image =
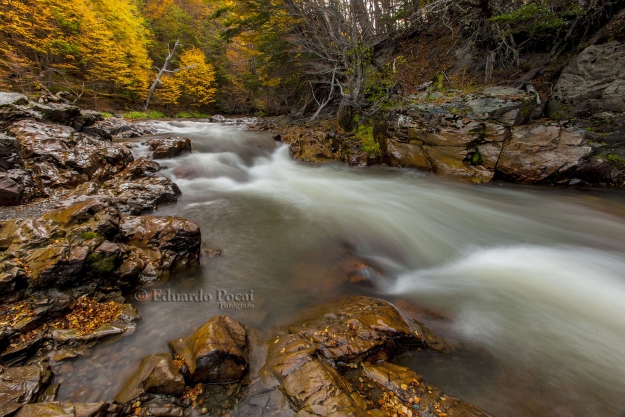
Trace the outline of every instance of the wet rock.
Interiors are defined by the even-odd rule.
[[[378,401],[384,411],[394,411],[402,415],[408,415],[427,417],[439,417],[443,415],[450,417],[485,417],[489,415],[480,409],[457,398],[446,395],[439,389],[424,382],[422,377],[409,369],[388,363],[375,364],[363,363],[361,375],[366,381],[370,381],[386,390]]]
[[[80,110],[80,114],[73,119],[72,127],[77,131],[81,131],[83,128],[91,126],[98,122],[103,120],[103,116],[100,112],[91,110]]]
[[[210,122],[215,123],[222,123],[226,121],[227,120],[224,116],[220,115],[214,115],[209,118],[209,120]]]
[[[278,382],[282,392],[294,406],[294,412],[316,415],[343,415],[347,416],[356,415],[365,415],[367,406],[365,401],[348,382],[344,380],[338,371],[323,359],[315,357],[316,349],[315,344],[299,335],[286,335],[271,345],[266,366],[268,370]]]
[[[22,169],[24,166],[20,153],[20,147],[17,139],[7,136],[4,134],[0,133],[0,172],[12,169]]]
[[[20,294],[53,287],[64,289],[78,286],[88,282],[93,285],[121,285],[133,287],[140,282],[168,276],[175,270],[196,263],[199,257],[201,240],[200,230],[196,223],[176,217],[122,217],[119,210],[111,200],[101,198],[82,201],[65,208],[49,212],[36,219],[12,220],[0,224],[0,299],[10,299],[16,290]]]
[[[178,217],[134,217],[130,216],[123,218],[120,224],[120,230],[123,235],[123,243],[134,248],[133,252],[148,262],[147,269],[158,277],[168,277],[174,270],[186,268],[199,262],[199,257],[201,242],[201,233],[197,223]]]
[[[145,392],[156,394],[181,395],[185,385],[184,379],[175,365],[170,354],[152,354],[144,358],[137,372],[129,379],[115,399],[118,403],[125,403],[134,399]]]
[[[152,154],[153,159],[166,159],[176,157],[186,153],[191,153],[191,139],[176,136],[174,137],[152,139],[146,142]]]
[[[104,198],[113,202],[123,214],[139,215],[146,211],[155,210],[160,203],[175,202],[181,193],[177,185],[167,178],[157,174],[161,166],[156,162],[144,158],[140,158],[130,164],[121,172],[116,175],[113,179],[106,181],[100,185],[96,182],[85,183],[75,189],[70,197],[61,204],[66,205],[93,198]]]
[[[80,117],[81,109],[70,104],[62,103],[53,103],[51,102],[46,104],[32,103],[30,107],[36,112],[42,115],[44,120],[65,125],[71,125],[75,118]]]
[[[8,174],[0,172],[0,206],[9,206],[21,204],[24,191],[23,186],[19,183],[10,178]]]
[[[187,369],[186,378],[192,383],[204,382],[209,383],[231,383],[240,380],[247,370],[248,362],[247,334],[244,326],[227,316],[219,316],[213,318],[191,335],[185,338],[170,342],[169,346],[176,356],[182,358]]]
[[[599,45],[593,45],[588,47],[575,57],[563,71],[557,83],[552,96],[548,104],[548,114],[555,119],[564,119],[576,117],[589,117],[596,113],[605,112],[625,113],[625,44],[617,41]]]
[[[307,321],[307,326],[293,326],[289,328],[289,332],[300,334],[304,339],[312,341],[319,353],[326,359],[342,361],[358,361],[369,357],[374,353],[376,358],[386,359],[395,353],[407,348],[428,348],[436,350],[444,349],[444,342],[438,338],[422,323],[415,322],[405,317],[388,302],[368,297],[351,297],[335,305],[331,305],[320,308],[312,319]]]
[[[103,402],[95,403],[75,403],[45,402],[47,403],[27,404],[21,408],[16,415],[16,417],[96,417],[104,414],[107,408],[107,404]]]
[[[338,149],[332,146],[332,139],[327,132],[321,129],[304,129],[295,127],[286,130],[283,136],[284,143],[289,144],[290,152],[294,158],[307,162],[319,162],[325,160],[338,159]]]
[[[71,127],[24,120],[11,125],[8,131],[19,141],[21,156],[28,164],[33,173],[34,180],[40,189],[49,194],[56,188],[73,188],[90,180],[101,182],[110,178],[125,168],[133,159],[131,151],[124,146],[96,140],[78,134]]]
[[[50,383],[52,375],[48,364],[34,365],[20,367],[0,368],[0,414],[4,416],[8,415],[19,409],[22,405],[37,401],[39,395],[44,390],[46,385]]]
[[[495,169],[504,177],[517,182],[528,183],[534,183],[543,182],[578,165],[581,159],[591,152],[591,147],[583,144],[585,137],[584,131],[579,129],[562,127],[556,123],[531,125],[516,129],[510,139],[504,146]]]
[[[320,308],[302,324],[289,327],[289,334],[281,335],[270,341],[266,364],[252,385],[257,387],[247,397],[256,404],[271,403],[281,405],[279,392],[286,397],[296,415],[330,415],[365,416],[379,408],[378,403],[369,403],[358,384],[354,384],[343,374],[371,362],[383,361],[406,348],[426,348],[444,350],[444,343],[426,327],[405,317],[388,302],[367,297],[351,297],[335,304]],[[257,407],[245,407],[252,415],[262,415]],[[280,415],[290,415],[281,409]]]
[[[107,140],[136,137],[154,133],[151,129],[142,127],[136,124],[127,121],[120,117],[111,117],[96,122],[92,125],[83,127],[82,131],[87,134],[97,136]]]

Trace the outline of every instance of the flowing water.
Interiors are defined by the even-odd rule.
[[[164,172],[180,186],[183,194],[177,204],[161,207],[156,214],[181,216],[199,222],[205,247],[223,249],[221,257],[203,257],[200,266],[156,287],[164,294],[202,292],[212,297],[204,302],[133,301],[142,317],[135,333],[96,347],[85,357],[63,363],[59,369],[60,399],[79,401],[110,400],[146,354],[167,351],[166,342],[188,334],[215,315],[229,314],[263,337],[293,319],[304,307],[331,301],[346,294],[365,294],[385,298],[417,314],[448,341],[453,350],[445,354],[419,351],[402,355],[396,360],[423,375],[427,381],[486,410],[494,416],[622,416],[625,411],[625,195],[618,191],[561,189],[494,184],[479,186],[449,182],[425,173],[385,168],[351,169],[339,164],[313,165],[291,161],[286,145],[276,144],[268,133],[248,131],[242,126],[185,121],[151,123],[163,135],[179,134],[193,139],[193,154],[163,162]],[[346,242],[382,269],[386,278],[378,281],[376,289],[326,285],[318,275],[334,252]],[[235,309],[219,303],[219,296],[251,293],[254,300]]]

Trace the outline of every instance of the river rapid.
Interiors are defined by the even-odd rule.
[[[194,153],[162,162],[162,173],[175,181],[183,193],[178,203],[161,207],[155,214],[183,216],[200,224],[205,247],[222,249],[221,257],[202,256],[201,265],[149,290],[149,301],[132,301],[143,318],[133,334],[99,345],[84,357],[61,363],[59,370],[60,400],[89,401],[111,400],[146,354],[167,351],[167,341],[189,334],[213,316],[227,313],[251,329],[253,340],[261,341],[295,318],[304,307],[333,301],[343,295],[362,294],[384,298],[412,311],[451,344],[451,353],[409,352],[398,357],[396,362],[410,367],[444,391],[475,404],[495,416],[623,416],[625,412],[625,196],[621,191],[516,186],[497,182],[479,186],[448,181],[426,173],[381,167],[354,169],[335,163],[311,165],[291,160],[287,146],[274,142],[269,133],[249,131],[244,126],[193,121],[160,121],[148,123],[162,136],[181,135],[192,139]],[[321,285],[319,274],[335,251],[346,243],[385,272],[373,288]],[[172,295],[195,293],[208,294],[203,301],[175,302]],[[146,150],[139,146],[135,150],[139,156]],[[237,297],[242,303],[227,303]]]

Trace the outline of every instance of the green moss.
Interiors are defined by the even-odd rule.
[[[197,112],[179,112],[173,117],[176,118],[188,118],[186,119],[194,118],[199,119],[204,118],[208,118],[211,116],[209,115]]]
[[[90,231],[84,231],[79,234],[79,237],[86,241],[86,240],[97,239],[103,239],[103,236],[96,232]]]
[[[122,116],[126,119],[158,119],[166,117],[164,113],[157,111],[144,112],[136,111],[131,111],[125,114]]]
[[[356,133],[356,137],[361,143],[361,149],[371,155],[376,152],[380,152],[380,147],[378,142],[376,142],[373,133],[373,126],[369,125],[359,125]]]
[[[111,273],[115,269],[115,265],[117,258],[116,256],[112,256],[106,257],[100,253],[93,253],[87,257],[87,261],[90,265],[94,269],[101,273]]]
[[[471,165],[476,166],[481,165],[483,162],[481,153],[476,149],[475,153],[471,156]]]
[[[625,168],[625,158],[619,155],[612,153],[607,155],[607,159],[611,162],[617,166],[621,168]]]
[[[114,117],[114,114],[107,112],[101,112],[101,115],[105,118],[109,118]]]

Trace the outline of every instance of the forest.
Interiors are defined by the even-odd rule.
[[[209,110],[232,114],[287,114],[316,116],[328,105],[372,114],[398,96],[410,94],[424,83],[447,83],[454,88],[469,88],[473,85],[515,80],[528,81],[551,64],[556,73],[558,58],[582,44],[624,6],[619,0],[259,0],[5,0],[0,7],[0,89],[31,94],[62,93],[78,104],[97,109],[141,109],[153,85],[154,95],[150,105],[169,114],[181,110]],[[473,62],[454,69],[449,57],[467,45],[479,51]]]

